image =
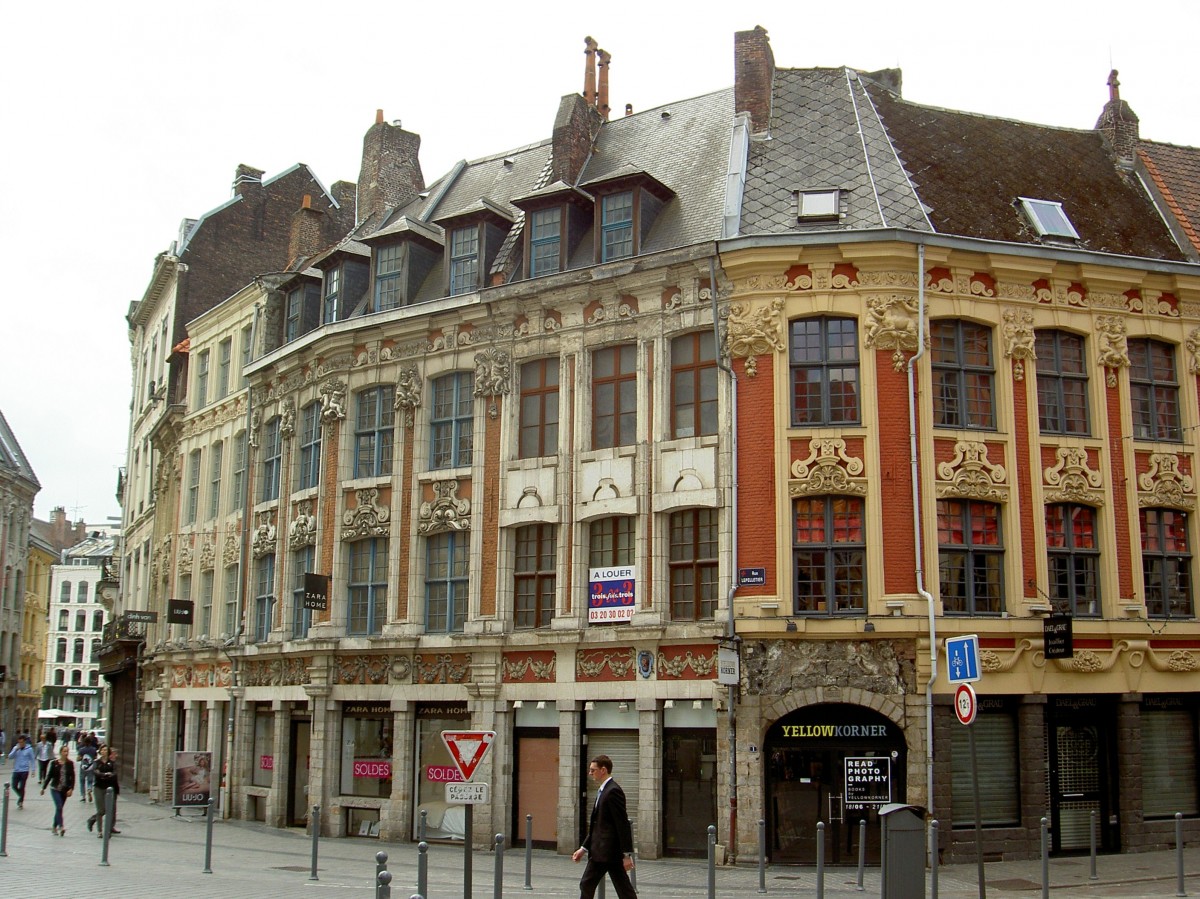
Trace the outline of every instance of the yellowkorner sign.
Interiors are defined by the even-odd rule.
[[[816,725],[783,725],[781,735],[785,738],[844,738],[887,737],[887,727],[883,725],[845,725],[820,724]]]

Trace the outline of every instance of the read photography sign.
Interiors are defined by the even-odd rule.
[[[859,810],[867,806],[883,805],[891,802],[891,757],[844,757],[844,786],[845,808]]]

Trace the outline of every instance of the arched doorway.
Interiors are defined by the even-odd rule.
[[[906,749],[903,730],[878,712],[856,705],[828,703],[802,707],[773,723],[764,740],[764,776],[768,830],[768,853],[774,863],[816,864],[817,822],[825,822],[825,864],[857,864],[860,821],[867,820],[866,837],[867,859],[871,864],[879,862],[879,804],[906,801]]]

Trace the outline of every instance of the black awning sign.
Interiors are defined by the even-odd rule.
[[[312,573],[304,573],[304,590],[303,607],[309,610],[324,611],[328,609],[328,604],[330,588],[330,577]]]
[[[172,624],[177,624],[192,625],[194,618],[194,603],[189,600],[168,599],[167,623]]]
[[[1064,659],[1073,657],[1073,618],[1068,615],[1052,615],[1043,620],[1044,655],[1046,659]]]

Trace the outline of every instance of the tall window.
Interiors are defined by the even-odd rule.
[[[194,408],[203,408],[207,403],[210,360],[210,350],[204,350],[197,355],[196,394]]]
[[[1140,522],[1144,588],[1148,616],[1154,618],[1190,618],[1194,616],[1191,571],[1191,558],[1188,534],[1188,517],[1185,512],[1163,508],[1147,508],[1140,511]]]
[[[186,523],[193,524],[197,519],[202,459],[200,450],[194,450],[189,455],[189,467],[186,518]]]
[[[214,574],[212,570],[201,572],[200,608],[198,620],[200,634],[211,634],[214,587]]]
[[[70,602],[71,598],[71,590],[72,584],[68,581],[64,581],[60,587],[60,602]]]
[[[808,318],[790,322],[790,370],[792,385],[792,411],[791,422],[792,426],[857,424],[860,420],[859,389],[859,358],[856,320],[847,318]]]
[[[76,613],[76,616],[74,630],[79,631],[84,631],[86,628],[86,612],[81,611]]]
[[[223,590],[224,610],[222,626],[229,637],[239,632],[240,620],[238,605],[239,601],[239,566],[235,565],[225,569]]]
[[[97,632],[103,630],[103,617],[104,613],[101,611],[97,611],[93,613],[92,622],[92,630]]]
[[[1046,534],[1048,550],[1050,598],[1057,610],[1069,610],[1075,617],[1100,616],[1099,551],[1096,531],[1095,512],[1091,507],[1072,504],[1052,504],[1046,508]]]
[[[402,244],[391,244],[393,245],[379,247],[376,253],[375,284],[375,311],[382,311],[400,307],[401,301]]]
[[[178,578],[176,598],[186,602],[190,602],[192,598],[192,575],[189,573],[185,574],[180,574]],[[176,637],[182,636],[185,633],[184,628],[186,626],[177,624],[170,627]]]
[[[247,370],[253,358],[253,331],[252,326],[248,325],[241,330],[241,348],[242,354],[241,377],[241,386],[245,387],[247,383]]]
[[[380,477],[390,475],[392,471],[392,452],[394,436],[394,405],[395,395],[393,386],[383,385],[358,392],[357,399],[355,441],[355,477]]]
[[[515,625],[520,628],[548,627],[554,617],[556,589],[556,524],[539,523],[518,528],[515,533],[514,595]]]
[[[257,562],[255,568],[255,604],[254,641],[259,642],[267,641],[270,633],[274,595],[275,554],[271,553],[263,556]]]
[[[630,445],[636,441],[637,412],[637,361],[636,344],[623,344],[594,351],[592,361],[592,391],[593,415],[592,448],[599,449]]]
[[[715,336],[710,330],[676,337],[672,342],[671,353],[672,379],[671,385],[672,437],[677,438],[717,434],[717,377]]]
[[[368,635],[381,633],[387,610],[388,590],[388,541],[384,536],[371,539],[356,541],[349,544],[349,578],[348,633],[354,635]]]
[[[264,502],[278,499],[280,488],[280,480],[282,453],[281,418],[276,415],[266,423],[263,429],[262,451],[263,455],[262,470],[262,486],[260,501]]]
[[[473,444],[473,372],[456,372],[434,379],[432,386],[430,469],[438,469],[471,465]]]
[[[994,373],[991,348],[991,330],[987,327],[959,319],[931,321],[930,331],[932,343],[931,358],[932,364],[934,423],[937,427],[991,429],[995,427],[994,399]]]
[[[1036,332],[1037,383],[1039,426],[1042,433],[1087,436],[1090,432],[1087,394],[1088,378],[1083,337],[1062,331],[1042,330]]]
[[[293,553],[292,594],[292,637],[300,640],[307,636],[312,623],[312,610],[304,607],[305,589],[305,574],[315,572],[315,547],[308,546]]]
[[[837,496],[796,499],[794,509],[795,515],[793,560],[795,576],[795,613],[860,613],[865,611],[865,568],[864,501],[857,498]]]
[[[669,563],[671,616],[674,620],[689,621],[712,619],[716,610],[718,595],[718,514],[716,509],[691,509],[670,514],[670,559]]]
[[[555,273],[561,270],[561,233],[562,211],[561,206],[534,211],[530,217],[530,272],[532,277]]]
[[[998,504],[953,499],[937,500],[939,548],[939,575],[941,596],[946,614],[963,614],[974,615],[999,614],[1003,611],[1002,578],[1003,549],[1001,539]]]
[[[244,429],[234,436],[232,481],[231,492],[231,510],[241,510],[245,502],[245,483],[246,465],[247,433]]]
[[[77,600],[82,603],[86,603],[88,601],[89,593],[89,586],[87,582],[80,582],[78,586],[77,595]]]
[[[633,256],[633,195],[631,191],[603,196],[601,207],[602,263]]]
[[[212,444],[210,451],[210,487],[208,519],[215,519],[219,515],[220,497],[220,490],[223,461],[223,442],[217,441]]]
[[[301,415],[299,471],[298,489],[314,488],[318,485],[320,473],[321,449],[321,421],[320,417],[321,403],[316,401],[303,408]]]
[[[72,664],[81,664],[84,660],[84,650],[85,640],[78,638],[73,641],[72,654]]]
[[[229,393],[232,359],[232,338],[228,338],[218,343],[218,361],[216,395],[217,400],[224,398]]]
[[[464,629],[467,611],[469,576],[469,533],[450,532],[429,537],[426,542],[427,553],[425,582],[426,598],[426,632],[433,633],[460,632]]]
[[[326,271],[324,277],[324,292],[322,310],[322,324],[337,322],[339,315],[339,297],[341,289],[341,268],[333,268]]]
[[[613,566],[625,566],[632,565],[634,560],[635,519],[631,516],[617,516],[593,521],[589,527],[589,567],[593,568]]]
[[[66,663],[67,649],[67,641],[65,638],[61,638],[57,641],[56,648],[56,663]]]
[[[285,342],[290,342],[301,336],[305,288],[301,285],[287,292],[285,316]]]
[[[1180,423],[1179,388],[1176,372],[1174,347],[1170,344],[1148,339],[1130,339],[1127,344],[1130,363],[1130,386],[1134,437],[1140,439],[1163,441],[1178,441],[1182,439]]]
[[[449,292],[451,296],[467,293],[478,289],[479,255],[479,229],[476,224],[467,227],[451,230],[450,277]]]
[[[559,362],[556,357],[524,363],[520,371],[520,438],[519,458],[528,458],[553,455],[558,451],[559,396]]]

